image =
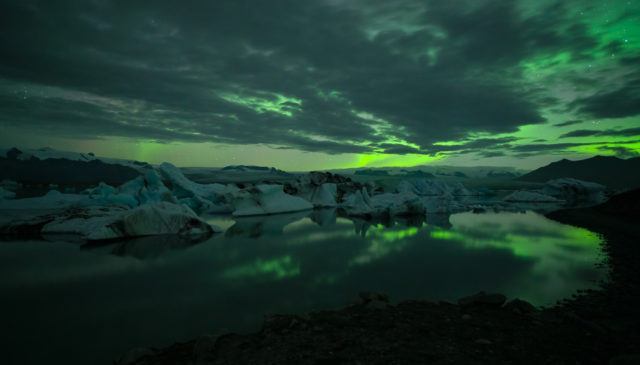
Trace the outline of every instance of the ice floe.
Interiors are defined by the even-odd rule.
[[[205,235],[220,231],[220,229],[207,223],[201,219],[187,206],[165,202],[161,202],[142,205],[133,209],[126,209],[117,207],[101,208],[93,207],[72,209],[62,214],[54,216],[51,221],[42,226],[41,233],[46,234],[76,234],[88,240],[103,240],[145,236],[174,234],[179,235]]]

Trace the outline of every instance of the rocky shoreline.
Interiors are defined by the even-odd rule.
[[[509,301],[499,294],[477,294],[454,303],[415,300],[392,304],[385,295],[362,292],[357,302],[343,309],[313,312],[303,315],[277,315],[267,317],[260,332],[250,334],[226,334],[218,336],[207,336],[161,349],[135,349],[115,363],[122,365],[181,364],[405,364],[422,363],[445,364],[640,364],[640,289],[637,263],[640,256],[640,230],[637,226],[639,194],[637,190],[612,198],[608,203],[592,208],[556,211],[547,216],[564,223],[584,227],[603,235],[605,242],[603,249],[610,267],[610,279],[598,290],[582,291],[550,308],[537,308],[517,299]]]

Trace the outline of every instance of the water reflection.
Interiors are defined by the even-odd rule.
[[[64,358],[65,363],[109,363],[112,358],[132,346],[163,345],[220,330],[247,331],[257,329],[265,313],[282,312],[291,313],[342,306],[351,301],[359,290],[385,291],[395,300],[416,298],[452,300],[479,290],[498,291],[512,297],[520,297],[538,304],[550,304],[580,288],[594,287],[594,281],[603,278],[604,272],[593,265],[599,261],[599,237],[589,231],[553,222],[535,213],[469,213],[421,218],[400,218],[374,222],[337,216],[335,210],[327,210],[263,217],[207,217],[210,222],[226,228],[225,232],[200,243],[180,240],[170,237],[155,237],[90,248],[73,243],[49,242],[11,242],[0,245],[0,288],[7,299],[0,302],[0,318],[5,328],[2,340],[10,349],[9,358],[20,356],[20,363],[43,363]]]
[[[207,241],[208,237],[196,237],[165,235],[153,236],[139,237],[113,243],[93,243],[85,244],[80,247],[83,250],[89,250],[108,253],[118,256],[129,256],[143,260],[156,258],[161,256],[172,250],[179,250],[186,249],[203,242]]]

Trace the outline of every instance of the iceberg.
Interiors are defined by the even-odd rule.
[[[327,207],[336,207],[339,193],[339,188],[343,188],[352,183],[350,179],[339,175],[326,172],[320,172],[314,171],[307,174],[300,176],[295,182],[285,184],[285,191],[292,194],[303,198],[310,202],[316,207],[320,208]]]
[[[312,203],[314,207],[324,208],[329,207],[336,207],[337,205],[336,198],[337,200],[337,185],[334,183],[325,183],[318,186],[309,187],[307,191],[303,193],[297,195]]]
[[[220,229],[207,223],[201,219],[187,206],[164,202],[148,204],[129,210],[117,207],[103,208],[89,208],[72,210],[62,215],[56,217],[42,227],[41,234],[76,234],[88,240],[105,240],[147,236],[171,234],[189,236],[197,236],[208,235],[214,232],[220,232]]]
[[[476,195],[464,187],[462,183],[458,182],[448,183],[440,180],[426,179],[417,179],[413,180],[401,180],[396,187],[396,192],[402,193],[403,192],[410,192],[420,196],[439,196],[447,194],[455,196],[465,196]]]
[[[88,204],[93,205],[101,205],[105,206],[114,205],[121,205],[133,208],[145,204],[161,202],[166,202],[177,203],[177,200],[162,182],[157,172],[153,170],[147,170],[145,174],[137,177],[127,182],[116,188],[102,182],[98,186],[85,190],[84,193],[88,195],[91,200]]]
[[[57,209],[64,209],[73,206],[80,205],[87,202],[88,198],[86,195],[78,194],[63,194],[56,190],[51,190],[43,196],[28,198],[7,200],[7,199],[0,200],[0,209],[32,210],[37,209],[44,209],[48,210]]]
[[[163,202],[177,203],[177,199],[173,195],[171,191],[164,185],[158,173],[154,170],[148,170],[145,174],[122,185],[118,188],[118,192],[123,195],[128,195],[134,198],[137,203],[135,206],[152,203]]]
[[[334,183],[325,183],[321,185],[316,187],[312,192],[310,202],[316,207],[333,207],[337,206],[336,197],[337,199],[337,185]]]
[[[14,192],[7,190],[2,187],[0,187],[0,200],[11,199],[13,199],[14,198],[16,194]]]
[[[370,215],[374,212],[371,206],[371,199],[366,189],[363,188],[345,196],[344,201],[340,204],[340,208],[349,216],[359,216]]]
[[[435,197],[426,197],[422,200],[427,214],[448,214],[460,212],[467,210],[467,206],[464,204],[458,201],[450,194],[445,194]]]
[[[402,193],[386,193],[372,196],[370,199],[372,209],[375,216],[383,215],[391,217],[401,215],[423,215],[425,212],[425,207],[421,199],[413,193],[409,192],[404,192]]]
[[[605,199],[604,192],[606,187],[603,185],[571,178],[563,178],[551,180],[546,182],[542,190],[543,193],[566,201],[580,201],[599,202]]]
[[[233,205],[235,209],[232,214],[235,216],[246,216],[272,214],[301,211],[306,210],[313,209],[313,205],[306,200],[300,197],[290,195],[285,193],[282,185],[272,185],[262,184],[251,188],[245,189],[233,194]]]
[[[346,196],[340,207],[348,216],[386,216],[390,217],[402,215],[423,215],[425,212],[425,208],[421,198],[411,192],[393,193],[386,193],[370,196],[365,188],[364,188]]]
[[[233,185],[213,184],[202,184],[196,183],[190,180],[175,166],[169,163],[165,162],[158,167],[163,177],[168,183],[173,195],[181,202],[200,212],[218,213],[231,212],[232,210],[230,203],[232,194],[236,193],[239,189]]]

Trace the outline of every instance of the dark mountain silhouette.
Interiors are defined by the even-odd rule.
[[[354,175],[358,175],[375,176],[389,176],[389,172],[385,170],[365,169],[361,169],[363,170],[358,170],[354,172]]]
[[[40,160],[34,157],[27,159],[19,159],[21,152],[15,148],[6,153],[8,158],[0,157],[0,180],[6,179],[16,181],[25,185],[45,185],[54,184],[68,186],[95,185],[101,182],[116,186],[135,178],[141,174],[136,170],[126,166],[105,163],[99,160],[78,161],[61,158]]]
[[[514,172],[504,171],[489,171],[486,176],[489,178],[514,178],[519,176],[519,174]]]
[[[404,169],[400,171],[403,172],[405,177],[417,177],[432,178],[436,177],[432,174],[421,170],[408,170]]]
[[[563,178],[574,178],[582,180],[596,182],[605,185],[610,188],[621,189],[640,187],[640,157],[626,159],[622,159],[611,156],[597,156],[587,159],[575,161],[564,159],[550,164],[530,172],[518,178],[518,180],[534,182],[545,182],[552,179]]]

